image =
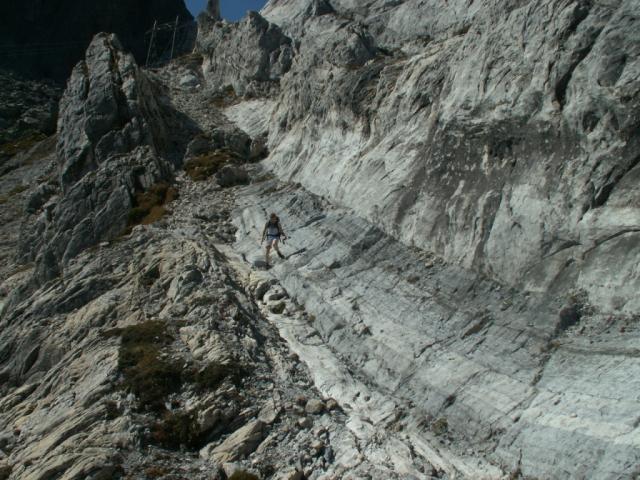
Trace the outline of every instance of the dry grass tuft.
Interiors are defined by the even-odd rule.
[[[234,160],[234,156],[229,152],[225,150],[215,150],[215,151],[202,155],[197,156],[187,161],[184,168],[187,174],[195,181],[202,181],[206,180],[217,173],[224,165]]]
[[[179,197],[176,189],[166,183],[159,183],[150,187],[147,191],[137,193],[135,199],[135,206],[129,213],[128,223],[129,227],[140,224],[144,225],[148,225],[156,222],[169,212],[164,206]]]
[[[27,151],[33,147],[33,146],[47,138],[43,133],[30,133],[20,138],[0,145],[0,157],[6,156],[11,157],[21,152]]]
[[[123,387],[137,396],[141,410],[160,411],[165,411],[164,401],[166,396],[179,390],[182,384],[182,364],[173,363],[162,355],[162,349],[167,346],[173,341],[173,337],[168,333],[166,324],[161,321],[148,321],[143,323],[120,329],[114,329],[105,333],[106,337],[120,336],[122,341],[119,352],[118,367],[123,376]]]

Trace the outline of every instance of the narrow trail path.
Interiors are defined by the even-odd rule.
[[[249,292],[264,317],[285,342],[293,357],[305,365],[313,384],[324,398],[335,398],[346,416],[341,423],[328,426],[338,467],[339,478],[472,478],[496,479],[501,477],[501,471],[474,453],[464,454],[460,446],[452,450],[450,440],[444,440],[424,429],[416,419],[406,418],[418,414],[411,402],[380,388],[343,354],[325,341],[325,333],[317,330],[314,316],[295,298],[291,298],[278,279],[295,264],[273,258],[277,263],[273,271],[264,271],[264,250],[259,246],[260,226],[268,205],[278,206],[292,198],[290,188],[267,175],[259,164],[249,168],[252,179],[264,179],[254,186],[221,189],[212,182],[196,183],[185,176],[179,177],[180,198],[173,207],[174,213],[169,221],[171,230],[182,229],[199,233],[206,247],[221,253],[241,285]],[[170,74],[159,73],[168,84],[172,103],[182,112],[191,118],[205,134],[220,126],[234,124],[220,112],[207,106],[213,93],[205,87],[182,88],[176,82],[183,70],[177,66]],[[305,244],[294,241],[284,249],[289,254],[294,250],[305,252]],[[365,313],[358,325],[367,330]],[[322,209],[335,212],[336,208],[327,203]],[[249,214],[254,224],[247,228],[246,218]],[[415,262],[424,262],[423,258],[416,254]],[[300,199],[309,195],[300,191]],[[307,223],[313,224],[315,219],[308,219]]]

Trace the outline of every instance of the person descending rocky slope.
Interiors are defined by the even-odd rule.
[[[273,311],[295,323],[309,322],[309,315],[269,279],[254,278],[246,282],[224,253],[235,238],[230,218],[234,195],[222,188],[243,180],[229,175],[244,157],[252,158],[258,147],[213,108],[198,110],[212,92],[179,87],[182,76],[199,74],[196,68],[176,64],[158,73],[141,71],[114,35],[97,35],[69,83],[62,102],[56,153],[51,138],[15,156],[16,168],[1,177],[0,215],[8,219],[6,236],[15,242],[18,204],[24,208],[22,249],[38,253],[33,266],[20,255],[5,268],[0,293],[11,292],[7,304],[0,306],[0,479],[28,479],[187,478],[191,479],[266,478],[302,479],[306,470],[341,476],[348,470],[378,477],[391,474],[384,468],[362,462],[357,438],[345,424],[346,417],[335,400],[319,396],[308,371],[265,317]],[[193,182],[216,167],[217,183]],[[188,141],[189,145],[172,144],[172,134]],[[183,164],[178,152],[186,158],[186,174],[177,169]],[[178,104],[192,119],[172,110]]]
[[[638,232],[636,176],[638,171],[639,55],[638,3],[634,1],[594,2],[580,1],[506,2],[423,2],[269,1],[263,15],[295,35],[300,45],[291,72],[285,76],[270,129],[270,166],[276,173],[350,208],[407,244],[434,251],[448,260],[484,273],[508,285],[534,291],[583,289],[606,311],[638,312]],[[335,13],[308,14],[320,4],[331,5]]]
[[[3,223],[0,342],[0,479],[158,478],[292,479],[573,478],[631,479],[639,476],[640,428],[637,410],[640,383],[636,174],[638,133],[639,6],[631,0],[594,1],[550,0],[509,2],[421,1],[274,0],[236,24],[220,20],[218,1],[212,0],[200,21],[196,51],[158,70],[141,69],[114,35],[98,34],[72,75],[61,103],[57,135],[12,153],[0,177],[0,217]],[[272,270],[263,271],[259,236],[268,212],[277,211],[291,237]]]

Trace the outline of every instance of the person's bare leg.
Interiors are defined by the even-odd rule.
[[[273,244],[274,248],[276,251],[279,257],[283,259],[285,258],[283,254],[280,252],[278,244],[279,244],[279,241],[277,240],[275,240]]]
[[[266,265],[269,266],[269,259],[270,255],[271,245],[269,242],[266,246],[266,251],[265,255],[266,261]]]

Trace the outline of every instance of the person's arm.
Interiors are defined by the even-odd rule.
[[[284,231],[280,222],[278,222],[278,225],[279,231],[282,237],[287,238],[287,237]]]

